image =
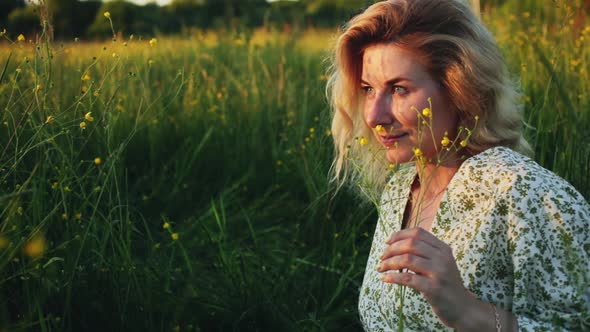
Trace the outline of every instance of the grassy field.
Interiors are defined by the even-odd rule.
[[[45,42],[43,37],[7,40],[0,44],[0,108],[0,331],[78,331],[95,330],[194,331],[239,330],[306,331],[359,330],[356,302],[376,217],[374,209],[346,190],[336,194],[327,176],[332,154],[328,107],[324,97],[326,49],[336,31],[305,31],[294,37],[263,30],[252,32],[198,32],[178,38],[118,36],[113,42]],[[527,136],[535,147],[535,160],[569,180],[586,198],[590,197],[590,134],[590,85],[590,22],[566,7],[535,11],[507,6],[490,11],[482,18],[495,33],[512,72],[520,77],[525,96]]]

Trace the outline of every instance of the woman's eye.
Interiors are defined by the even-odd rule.
[[[403,95],[407,93],[407,89],[405,87],[399,86],[395,86],[392,88],[392,92],[395,94],[399,95]]]
[[[361,90],[363,91],[365,95],[372,95],[374,93],[374,89],[372,87],[368,86],[361,86]]]

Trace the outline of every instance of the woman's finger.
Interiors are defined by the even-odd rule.
[[[429,279],[423,275],[410,273],[411,272],[392,272],[388,273],[384,273],[380,279],[384,282],[393,283],[406,286],[415,289],[423,294],[428,292],[429,286]]]
[[[403,255],[398,255],[383,261],[377,266],[377,271],[382,272],[391,271],[406,270],[410,270],[418,274],[429,275],[433,273],[432,271],[433,263],[431,260],[418,256],[410,254],[401,254]]]
[[[397,241],[386,247],[380,259],[384,260],[394,256],[405,254],[411,254],[425,258],[431,258],[433,255],[433,251],[439,250],[438,249],[427,243],[416,238],[410,237],[412,238],[407,238]]]
[[[444,243],[435,236],[429,232],[419,227],[414,227],[416,228],[404,229],[393,234],[391,236],[386,243],[391,244],[398,241],[409,238],[414,238],[425,242],[436,248],[440,248]]]

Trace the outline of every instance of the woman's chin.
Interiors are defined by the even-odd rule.
[[[387,149],[386,156],[387,159],[390,163],[397,164],[407,163],[411,161],[413,157],[413,152],[409,151],[404,151],[404,149],[402,148],[392,148],[388,150]]]

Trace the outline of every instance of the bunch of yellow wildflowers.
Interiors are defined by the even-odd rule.
[[[427,98],[428,106],[419,111],[416,107],[410,107],[416,114],[418,121],[418,139],[417,146],[412,148],[413,156],[413,160],[416,164],[423,186],[428,187],[431,179],[424,175],[427,164],[434,163],[437,167],[448,161],[451,158],[459,158],[458,152],[467,146],[472,133],[473,129],[460,127],[455,138],[451,139],[446,131],[442,138],[434,136],[433,124],[433,120],[436,115],[435,110],[432,109],[432,103],[431,98]],[[422,149],[422,139],[429,136],[435,142],[440,142],[440,146],[435,144],[436,155],[433,160],[426,157]],[[405,286],[399,288],[400,305],[397,309],[399,318],[398,322],[398,331],[404,331],[403,309]],[[362,179],[358,186],[361,190],[375,205],[378,210],[380,209],[380,200],[369,195],[377,193],[371,188],[365,188],[366,184]],[[424,197],[422,196],[416,200],[417,214],[413,219],[408,222],[409,227],[419,227],[417,221],[420,220],[420,212]],[[384,156],[384,149],[377,149],[377,151],[370,151],[372,156],[372,160],[377,161]],[[369,141],[365,136],[354,137],[360,147],[367,145]],[[349,161],[357,170],[359,174],[363,173],[361,170],[363,166],[356,160],[351,158]],[[381,135],[387,133],[387,129],[382,125],[377,125],[374,129],[376,133]],[[390,172],[395,172],[399,170],[399,165],[393,163],[389,163],[386,171]],[[478,117],[476,115],[474,128],[477,126]]]

